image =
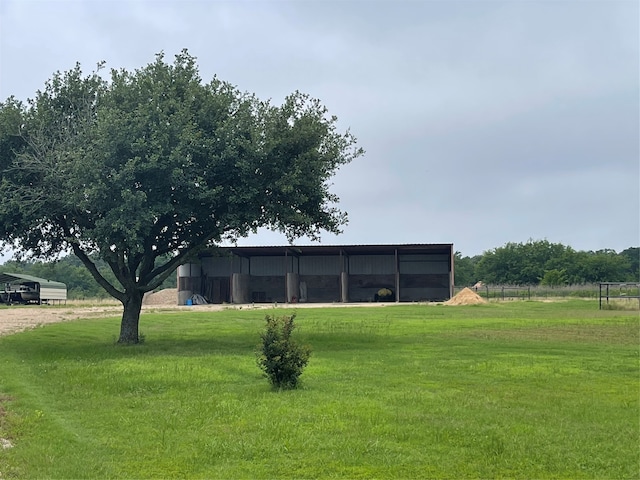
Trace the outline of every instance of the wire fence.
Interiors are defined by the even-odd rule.
[[[600,299],[601,295],[601,285],[608,285],[607,296],[612,299],[623,301],[627,300],[631,301],[635,299],[636,303],[640,304],[638,300],[640,296],[640,283],[612,283],[604,284],[594,283],[596,284],[567,285],[554,287],[535,285],[528,286],[504,285],[458,286],[454,287],[454,294],[467,287],[486,300],[493,301],[534,300],[560,298]]]
[[[611,309],[618,308],[622,305],[637,304],[639,310],[640,308],[640,283],[603,282],[599,284],[599,309]]]

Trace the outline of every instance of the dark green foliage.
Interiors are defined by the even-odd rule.
[[[298,380],[308,362],[311,352],[310,347],[298,344],[291,336],[295,326],[294,321],[296,314],[279,316],[271,315],[265,315],[266,326],[261,335],[261,349],[258,353],[258,365],[264,371],[270,382],[276,389],[294,389],[298,384]]]
[[[481,256],[467,257],[463,257],[460,252],[455,252],[454,261],[455,282],[456,286],[470,286],[475,284],[480,279],[476,277],[475,268]]]
[[[112,70],[110,75],[84,74],[80,65],[66,72],[57,72],[25,105],[10,97],[0,105],[0,248],[9,247],[19,257],[49,260],[70,251],[82,262],[99,285],[124,305],[120,343],[136,343],[143,294],[159,288],[178,266],[189,261],[202,250],[266,227],[283,232],[291,239],[306,235],[316,239],[322,231],[339,233],[347,215],[336,207],[338,198],[329,191],[331,178],[339,168],[363,153],[352,134],[338,132],[335,119],[319,101],[297,91],[286,97],[281,107],[271,104],[214,77],[208,84],[202,81],[194,58],[185,49],[169,64],[160,53],[153,62],[135,71]],[[98,267],[97,258],[108,265],[108,274]]]
[[[67,255],[55,261],[47,262],[31,260],[27,261],[10,260],[0,266],[0,271],[5,272],[26,274],[41,278],[66,283],[69,299],[108,298],[108,294],[96,281],[78,258],[73,255]],[[117,280],[110,269],[107,263],[93,255],[92,259],[95,263],[99,272],[112,283],[117,283]],[[159,289],[176,288],[177,280],[174,273],[160,285]]]
[[[634,281],[640,281],[640,247],[630,247],[620,252],[618,255],[626,259],[628,263],[629,267],[629,274],[627,280]]]
[[[546,240],[535,241],[531,240],[525,243],[509,243],[484,253],[475,265],[474,277],[487,284],[502,285],[536,285],[541,284],[551,286],[584,284],[588,283],[638,281],[635,260],[637,248],[630,248],[618,254],[610,249],[595,251],[577,251],[567,246],[552,243]],[[458,281],[456,268],[456,284],[461,285]]]
[[[555,269],[551,269],[546,271],[543,277],[540,282],[540,285],[545,286],[556,287],[567,284],[566,274],[564,270]]]

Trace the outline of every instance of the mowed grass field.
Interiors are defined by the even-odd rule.
[[[563,302],[512,302],[470,306],[416,305],[298,310],[296,338],[312,347],[313,353],[296,391],[273,391],[257,367],[255,354],[266,313],[279,314],[292,310],[229,310],[213,312],[146,313],[140,321],[145,343],[130,347],[115,346],[119,318],[93,319],[56,324],[0,338],[0,437],[11,442],[13,448],[0,448],[0,478],[403,478],[552,478],[635,479],[640,477],[640,319],[637,311],[598,311],[597,301],[574,300]]]

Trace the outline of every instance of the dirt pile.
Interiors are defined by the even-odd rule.
[[[481,297],[469,288],[465,288],[462,290],[448,301],[444,302],[445,305],[472,305],[488,303]]]
[[[178,304],[178,298],[177,289],[173,288],[174,289],[166,289],[155,292],[145,294],[143,301],[143,305],[170,305],[174,306]]]

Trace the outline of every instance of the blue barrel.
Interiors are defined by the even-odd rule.
[[[186,305],[188,306],[192,306],[193,304],[193,302],[191,298],[188,298],[186,301]]]

